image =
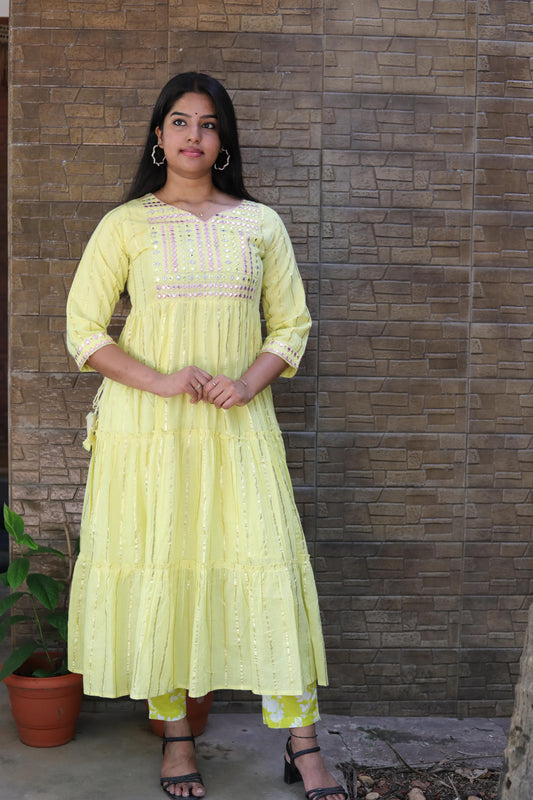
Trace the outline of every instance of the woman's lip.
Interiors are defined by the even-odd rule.
[[[202,155],[202,151],[198,149],[193,149],[185,148],[187,149],[182,149],[182,153],[188,156],[190,156],[197,157]]]

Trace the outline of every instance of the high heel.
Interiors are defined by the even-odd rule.
[[[295,763],[295,759],[299,757],[307,754],[319,752],[321,747],[317,746],[293,753],[291,745],[291,737],[289,736],[286,746],[286,753],[289,759],[284,758],[284,779],[285,783],[290,784],[303,781],[302,775]],[[342,794],[345,798],[349,798],[346,791],[340,784],[333,787],[312,789],[306,792],[306,797],[310,800],[321,800],[329,795]]]
[[[202,778],[199,772],[197,772],[181,776],[163,777],[159,781],[164,792],[171,797],[176,797],[176,795],[169,792],[167,787],[182,783],[197,783],[204,787]],[[195,742],[194,736],[190,735],[189,736],[177,737],[163,737],[162,750],[163,754],[164,754],[167,743],[181,741],[192,741],[194,747]],[[191,790],[190,797],[198,797],[198,795],[194,795]]]

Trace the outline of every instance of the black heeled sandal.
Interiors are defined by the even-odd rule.
[[[171,786],[182,783],[197,783],[204,786],[202,778],[199,772],[197,772],[181,776],[165,777],[160,778],[160,783],[163,790],[167,795],[173,798],[178,796],[168,792],[168,787]],[[162,751],[164,755],[166,744],[170,742],[183,741],[193,741],[193,747],[195,743],[194,736],[190,735],[189,736],[177,737],[163,737]],[[198,795],[194,795],[191,790],[189,797],[198,797]]]
[[[286,752],[289,758],[289,762],[285,757],[284,762],[284,781],[288,784],[292,784],[303,780],[301,773],[295,763],[295,759],[306,754],[314,753],[321,751],[318,745],[314,747],[306,749],[293,753],[291,745],[291,737],[289,736],[286,747]],[[345,798],[349,798],[346,791],[340,784],[333,787],[312,789],[306,792],[306,797],[310,800],[319,800],[329,795],[342,794]]]

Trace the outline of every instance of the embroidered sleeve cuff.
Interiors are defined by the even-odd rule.
[[[106,333],[98,332],[85,339],[78,348],[74,357],[77,365],[80,370],[87,371],[92,371],[92,368],[86,364],[88,358],[95,352],[104,346],[110,344],[114,344],[114,340]]]
[[[273,341],[267,341],[263,346],[261,352],[270,352],[280,357],[290,366],[282,373],[282,377],[292,377],[295,373],[300,363],[301,358],[301,354],[292,347],[284,342],[272,340]]]

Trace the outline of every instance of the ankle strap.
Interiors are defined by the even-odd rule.
[[[320,746],[310,748],[306,749],[296,752],[296,753],[291,750],[288,751],[292,762],[297,758],[304,755],[313,753],[320,752]]]
[[[289,757],[290,761],[294,764],[295,759],[301,756],[312,753],[320,752],[320,747],[318,746],[313,747],[295,752],[292,749],[290,736],[287,741],[286,750]]]
[[[164,743],[181,741],[190,741],[194,742],[194,738],[193,734],[188,736],[176,737],[169,737],[163,736],[163,741]]]

